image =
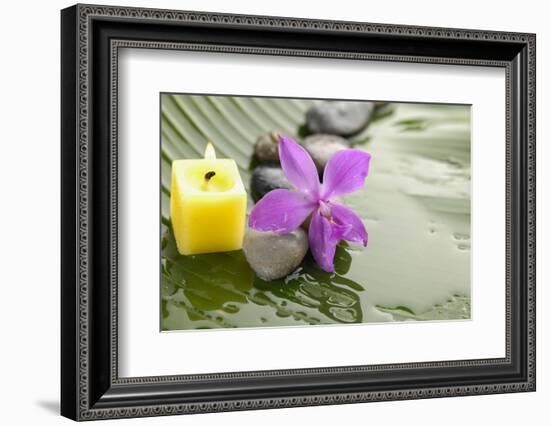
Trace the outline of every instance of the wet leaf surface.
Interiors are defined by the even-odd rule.
[[[161,324],[163,330],[351,323],[414,320],[466,319],[470,316],[470,110],[468,106],[417,104],[387,104],[366,129],[351,139],[355,148],[368,150],[372,155],[371,171],[364,189],[345,198],[345,202],[361,216],[370,235],[367,249],[350,243],[338,246],[333,274],[322,271],[308,254],[300,267],[284,279],[268,282],[259,279],[249,267],[242,251],[181,257],[177,252],[169,221],[170,165],[173,159],[202,157],[206,143],[210,140],[215,144],[218,156],[236,159],[245,186],[250,180],[254,142],[260,134],[272,131],[286,133],[299,139],[307,133],[303,126],[305,111],[318,100],[266,99],[212,96],[163,95],[161,133],[162,137],[161,168],[162,249]],[[249,199],[249,210],[254,203]]]

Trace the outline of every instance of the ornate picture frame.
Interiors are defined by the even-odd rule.
[[[270,17],[88,5],[77,5],[61,11],[62,89],[61,191],[62,195],[61,370],[61,414],[75,420],[85,420],[348,403],[533,391],[535,387],[535,34]],[[377,61],[495,67],[506,70],[506,230],[506,348],[504,358],[349,366],[328,366],[321,368],[142,377],[119,377],[118,338],[117,204],[119,200],[117,134],[118,51],[122,48],[178,50]]]

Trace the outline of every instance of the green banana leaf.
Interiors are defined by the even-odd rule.
[[[335,258],[335,273],[327,273],[318,267],[309,254],[297,270],[283,279],[267,282],[257,277],[248,265],[242,251],[181,257],[177,252],[171,228],[169,207],[171,162],[176,159],[202,157],[208,140],[215,145],[218,156],[235,159],[246,187],[250,181],[254,143],[259,135],[274,131],[292,136],[298,140],[305,135],[304,114],[317,100],[163,94],[162,99],[161,139],[162,249],[161,330],[356,323],[413,320],[470,319],[470,110],[469,106],[392,103],[380,107],[368,127],[350,139],[356,149],[365,149],[372,154],[371,168],[364,188],[343,200],[363,219],[369,233],[369,245],[365,249],[354,244],[340,243]],[[248,209],[254,205],[249,198]]]

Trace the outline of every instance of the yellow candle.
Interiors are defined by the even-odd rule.
[[[209,143],[206,149],[204,159],[184,160],[177,160],[172,162],[171,213],[171,221],[179,253],[185,255],[229,251],[241,249],[244,235],[247,196],[235,161],[231,159],[217,159],[213,146]]]

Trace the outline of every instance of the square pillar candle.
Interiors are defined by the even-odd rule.
[[[217,159],[213,146],[209,143],[206,149],[204,159],[197,159],[177,160],[172,162],[172,175],[170,207],[172,225],[179,253],[185,255],[230,251],[242,248],[245,224],[247,196],[235,161],[231,159]]]

